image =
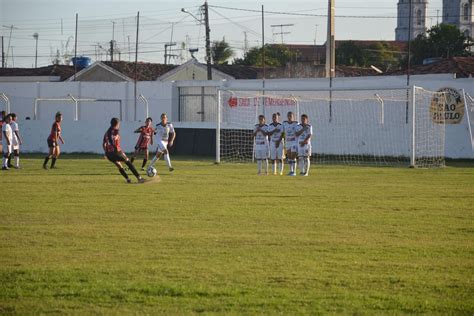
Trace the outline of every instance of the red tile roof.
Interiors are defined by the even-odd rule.
[[[410,73],[412,75],[435,74],[456,74],[456,78],[463,78],[474,77],[474,57],[455,57],[447,59],[443,59],[437,62],[425,65],[412,66]],[[403,75],[408,72],[405,70],[399,70],[391,72],[384,74],[386,75]]]
[[[0,68],[0,76],[59,76],[62,82],[63,81],[74,75],[74,67],[65,65],[50,65],[50,66],[35,68]],[[78,67],[76,72],[79,72],[82,68]]]
[[[137,62],[137,81],[155,81],[159,77],[171,70],[177,67],[176,65],[167,65],[163,64],[153,63]],[[117,61],[112,62],[108,61],[105,61],[104,64],[116,70],[126,76],[132,79],[135,79],[135,62]]]

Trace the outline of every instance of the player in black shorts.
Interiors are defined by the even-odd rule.
[[[136,177],[139,183],[143,183],[145,180],[141,177],[136,169],[122,150],[120,144],[120,136],[119,132],[120,122],[118,118],[112,118],[109,128],[105,134],[103,140],[103,148],[106,156],[108,160],[115,164],[124,178],[126,179],[127,183],[131,183],[131,180],[120,162],[124,162]]]

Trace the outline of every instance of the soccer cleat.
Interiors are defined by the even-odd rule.
[[[145,168],[141,168],[141,171],[145,171]]]
[[[23,169],[19,166],[16,166],[13,168],[18,169]]]
[[[126,181],[127,184],[131,184],[132,183],[131,179],[127,178]]]
[[[144,183],[145,181],[145,179],[141,177],[139,178],[138,179],[138,183]]]
[[[47,170],[48,168],[46,164],[43,164],[43,169]]]
[[[296,176],[296,172],[292,172],[290,176]]]
[[[309,177],[309,173],[304,173],[303,176],[307,177],[308,175]]]
[[[300,176],[302,176],[306,174],[304,172],[300,172]]]
[[[9,168],[4,166],[3,165],[2,170],[6,170],[4,171],[9,170]]]
[[[170,167],[169,170],[169,172],[173,172],[174,170],[174,168]]]

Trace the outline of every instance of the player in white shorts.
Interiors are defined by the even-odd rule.
[[[11,120],[11,116],[10,115],[6,115],[3,120],[2,131],[2,147],[3,151],[2,170],[9,170],[8,165],[8,159],[11,154],[13,151],[13,135],[12,130],[10,124]]]
[[[161,116],[161,121],[158,125],[157,123],[155,133],[157,136],[157,149],[155,157],[152,160],[148,168],[150,169],[153,168],[155,164],[163,155],[170,172],[172,172],[174,169],[171,164],[169,153],[168,149],[172,147],[174,143],[176,137],[176,133],[173,126],[167,119],[167,114],[163,113]]]
[[[278,164],[278,171],[281,176],[283,173],[283,161],[284,157],[283,150],[283,127],[281,123],[279,123],[280,113],[274,113],[272,116],[272,123],[268,125],[268,134],[270,138],[270,145],[269,143],[270,151],[270,159],[273,164],[273,174],[276,175],[277,173],[277,162]]]
[[[262,162],[266,163],[265,164],[265,174],[268,174],[268,159],[269,153],[268,130],[268,125],[265,124],[265,119],[264,115],[259,115],[258,119],[259,123],[255,125],[253,135],[255,139],[255,158],[257,161],[258,170],[258,174],[261,175],[262,173]]]
[[[298,157],[300,169],[300,175],[304,176],[308,176],[310,167],[310,159],[312,151],[311,144],[311,139],[313,132],[312,127],[309,123],[308,116],[304,113],[301,117],[301,124],[299,124],[296,131],[296,135],[298,138]]]
[[[290,172],[289,170],[288,176],[296,176],[296,161],[298,149],[297,142],[296,129],[298,125],[298,122],[294,120],[295,116],[293,112],[288,112],[287,116],[288,120],[283,122],[283,126],[285,145],[286,154],[289,166]]]
[[[16,169],[20,169],[19,160],[20,146],[22,143],[22,139],[19,132],[19,127],[17,121],[17,116],[15,113],[11,113],[13,114],[10,114],[11,118],[11,122],[10,124],[12,131],[12,139],[13,153],[9,158],[9,163],[8,167],[11,168],[11,164],[10,166],[12,155],[14,156],[14,168]]]

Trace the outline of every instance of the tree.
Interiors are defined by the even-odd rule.
[[[418,36],[411,44],[411,51],[412,55],[411,64],[422,64],[424,59],[438,57],[443,58],[447,58],[459,56],[465,56],[469,55],[467,48],[470,46],[468,37],[459,30],[456,26],[445,24],[441,24],[432,27],[424,34]]]
[[[399,60],[394,55],[395,48],[386,43],[377,43],[368,45],[366,44],[358,44],[352,41],[345,42],[342,42],[336,49],[336,64],[340,65],[364,67],[369,67],[372,65],[382,68],[387,68],[399,64]]]
[[[343,42],[336,48],[336,65],[357,66],[364,67],[367,63],[367,57],[362,48],[354,43],[353,41],[349,41]]]
[[[234,54],[234,52],[227,42],[226,42],[224,38],[222,41],[214,41],[212,44],[211,51],[212,59],[214,64],[227,64],[227,62]]]
[[[234,60],[234,64],[254,66],[261,67],[263,66],[262,57],[263,51],[265,51],[265,65],[271,67],[280,67],[284,66],[289,62],[296,57],[296,52],[291,51],[289,48],[284,45],[278,44],[266,44],[263,49],[260,47],[254,47],[249,50],[242,59],[238,59]]]

